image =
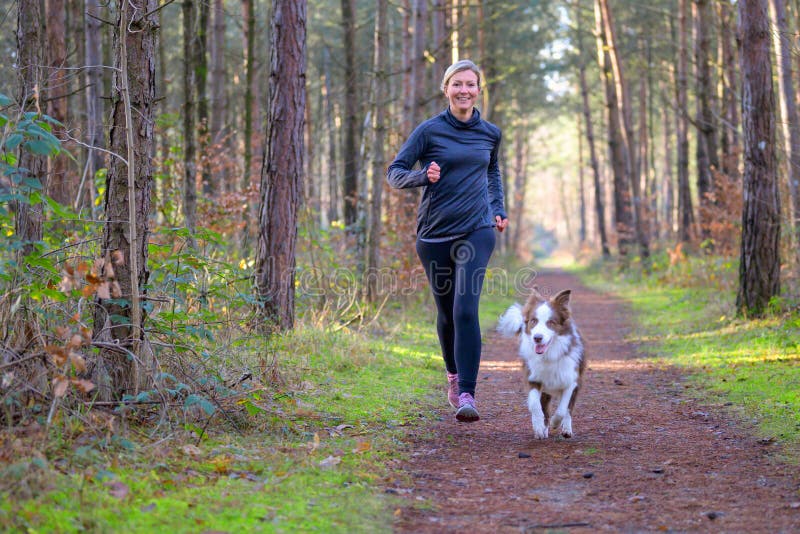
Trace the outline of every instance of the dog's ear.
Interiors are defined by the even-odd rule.
[[[539,285],[535,285],[531,287],[529,299],[528,302],[539,301],[544,301],[546,300],[539,290]]]
[[[569,305],[571,290],[567,289],[561,291],[553,297],[552,301],[555,306],[561,307],[568,310],[569,309]]]

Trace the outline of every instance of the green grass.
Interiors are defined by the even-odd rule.
[[[41,532],[198,532],[212,530],[235,532],[390,532],[397,498],[382,491],[395,475],[390,467],[407,432],[435,415],[442,369],[431,312],[418,310],[413,313],[393,313],[392,318],[361,333],[301,327],[272,344],[284,385],[255,398],[265,410],[249,415],[244,434],[211,429],[203,441],[180,429],[148,440],[133,431],[118,439],[82,435],[79,420],[58,420],[54,430],[38,439],[16,440],[11,435],[0,446],[14,449],[13,461],[0,465],[0,531]]]
[[[765,319],[749,320],[735,318],[733,311],[735,295],[730,281],[735,271],[732,267],[727,271],[717,271],[715,276],[698,285],[689,284],[686,277],[671,277],[661,273],[639,278],[603,275],[596,271],[577,271],[587,284],[601,290],[611,291],[624,298],[632,308],[631,318],[638,323],[629,340],[640,344],[640,349],[650,356],[668,364],[683,367],[693,382],[702,388],[694,390],[706,400],[742,408],[739,412],[756,421],[759,430],[764,437],[777,439],[796,452],[800,451],[800,315],[797,311],[777,312]]]

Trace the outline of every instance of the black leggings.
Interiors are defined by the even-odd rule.
[[[430,284],[437,308],[437,331],[447,371],[458,374],[459,393],[467,392],[474,396],[481,355],[481,337],[478,311],[480,295],[487,265],[495,245],[495,230],[490,227],[477,230],[459,239],[437,243],[417,241],[416,248]]]

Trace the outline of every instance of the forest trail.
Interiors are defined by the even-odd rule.
[[[509,533],[555,531],[564,532],[670,532],[800,532],[800,468],[778,461],[778,445],[759,440],[745,424],[724,413],[724,408],[704,405],[690,399],[679,371],[639,360],[635,346],[623,340],[630,327],[626,305],[613,297],[587,289],[574,277],[560,272],[540,273],[536,283],[551,292],[571,287],[573,314],[587,345],[588,368],[573,416],[573,439],[554,438],[538,441],[533,438],[525,398],[527,391],[516,354],[517,341],[502,338],[492,331],[484,332],[484,349],[476,396],[482,419],[474,424],[457,423],[446,403],[443,373],[441,420],[416,432],[397,483],[407,485],[386,490],[405,495],[407,505],[396,512],[395,532],[476,532]]]

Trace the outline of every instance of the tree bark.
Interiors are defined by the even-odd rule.
[[[614,224],[617,236],[617,243],[620,256],[627,256],[629,248],[634,241],[634,224],[630,190],[629,175],[626,171],[626,161],[618,101],[603,23],[601,8],[598,0],[595,4],[596,37],[599,65],[605,92],[607,115],[609,155],[613,174]]]
[[[183,61],[183,147],[184,172],[183,191],[183,204],[184,222],[187,229],[194,235],[196,227],[197,194],[196,179],[197,175],[196,144],[195,138],[196,132],[195,116],[196,112],[195,92],[197,81],[196,74],[197,66],[195,62],[197,60],[195,34],[197,30],[196,9],[193,0],[183,0],[182,6],[183,22],[183,48],[184,56]]]
[[[267,146],[261,173],[261,203],[259,217],[259,237],[257,246],[255,281],[259,310],[268,327],[280,330],[290,329],[294,326],[295,270],[295,248],[297,233],[297,212],[304,162],[304,136],[306,64],[306,0],[272,0],[269,94],[269,113],[266,134]]]
[[[357,131],[359,123],[358,118],[358,104],[356,62],[356,7],[355,0],[341,0],[341,7],[345,62],[345,86],[343,123],[344,135],[344,144],[342,157],[344,166],[343,184],[344,218],[345,226],[352,231],[357,220],[358,214],[358,148]]]
[[[48,67],[47,84],[47,114],[62,124],[67,124],[67,96],[69,89],[65,70],[67,58],[66,31],[66,9],[64,0],[45,0],[46,26],[45,37]],[[72,206],[77,188],[74,173],[68,173],[67,154],[60,154],[48,159],[48,194],[59,203]],[[64,126],[53,125],[53,134],[60,139],[65,140]]]
[[[225,17],[223,0],[213,0],[212,19],[212,29],[210,45],[211,80],[210,97],[211,114],[209,132],[209,141],[213,146],[222,143],[224,134],[224,121],[227,104],[227,99],[225,95],[225,82],[226,78],[225,63]],[[226,181],[223,169],[216,173],[209,173],[208,186],[210,190],[219,192]]]
[[[692,240],[693,234],[694,218],[689,180],[688,105],[688,82],[687,78],[688,70],[688,41],[687,0],[678,0],[678,18],[679,22],[678,39],[678,60],[676,94],[678,119],[677,138],[678,213],[679,225],[679,238],[681,242],[688,243]]]
[[[578,5],[576,3],[576,18],[577,22],[576,34],[579,58],[579,80],[582,105],[582,111],[584,119],[587,143],[589,152],[594,188],[594,207],[599,241],[603,258],[610,258],[610,251],[605,226],[605,211],[603,199],[603,192],[595,143],[594,129],[589,100],[589,91],[586,76],[586,63],[583,58],[583,31],[581,25],[581,18]]]
[[[773,90],[772,63],[770,51],[770,30],[767,0],[740,0],[738,4],[739,16],[739,45],[742,79],[742,111],[744,142],[744,157],[742,235],[739,274],[739,286],[736,302],[737,311],[748,316],[760,316],[767,312],[771,299],[780,293],[780,201],[775,159],[775,133],[774,116],[775,106]]]
[[[18,101],[23,112],[42,113],[44,82],[41,69],[43,64],[41,36],[41,15],[39,0],[19,0],[17,26],[17,54],[19,94]],[[35,243],[42,239],[43,212],[41,203],[17,202],[15,212],[15,233],[23,242],[21,251],[22,257],[29,254],[35,249]],[[19,190],[25,195],[29,195],[35,191],[47,191],[47,161],[45,157],[20,149],[17,168],[26,170],[17,177]],[[37,185],[26,185],[27,180],[28,184],[37,183]]]
[[[244,30],[244,60],[245,82],[243,140],[244,152],[241,185],[242,191],[247,191],[251,185],[252,153],[253,124],[254,116],[254,102],[255,60],[254,56],[255,38],[255,23],[254,4],[253,0],[242,0],[242,13],[245,25]],[[249,210],[245,210],[245,214],[249,214]],[[245,232],[248,232],[246,223]]]
[[[153,182],[152,147],[154,140],[155,66],[157,18],[153,13],[158,4],[156,0],[120,0],[118,4],[119,17],[115,32],[115,70],[112,99],[112,125],[110,135],[110,150],[119,156],[111,158],[106,181],[105,219],[101,250],[106,265],[98,276],[116,281],[120,290],[117,299],[98,298],[94,316],[94,339],[112,343],[128,350],[134,355],[106,348],[102,349],[92,375],[102,398],[120,398],[125,394],[135,394],[146,382],[149,358],[145,350],[140,354],[138,349],[144,338],[143,324],[145,317],[139,301],[145,290],[150,273],[147,266],[148,252],[149,220]]]
[[[720,166],[717,149],[716,130],[711,102],[714,92],[711,75],[710,52],[710,7],[709,0],[693,0],[696,11],[695,26],[696,35],[695,50],[696,77],[697,127],[698,134],[697,151],[697,188],[700,208],[699,212],[701,234],[704,240],[710,238],[710,224],[713,217],[713,196],[714,190],[712,169],[719,170]]]
[[[192,36],[193,42],[193,64],[195,73],[197,112],[197,137],[200,156],[199,160],[202,188],[204,194],[209,195],[213,193],[211,173],[207,165],[209,141],[209,103],[207,90],[208,70],[208,59],[207,55],[208,43],[208,30],[210,10],[210,0],[200,0],[198,8],[197,26]]]
[[[87,157],[87,167],[81,191],[87,191],[91,200],[89,205],[94,207],[95,188],[94,181],[96,172],[105,166],[103,152],[96,149],[105,147],[103,127],[104,103],[102,98],[103,86],[102,57],[100,35],[101,29],[99,0],[87,0],[84,26],[85,30],[85,53],[87,69],[85,71],[86,80],[87,138],[86,142],[89,146]],[[75,209],[81,205],[80,194],[76,200]]]
[[[600,6],[614,80],[622,126],[621,130],[625,160],[625,168],[633,195],[634,231],[641,257],[645,259],[649,258],[649,242],[647,225],[642,208],[642,198],[639,169],[637,159],[632,113],[633,105],[624,70],[621,55],[618,49],[615,26],[607,0],[596,0]]]
[[[723,77],[722,90],[722,114],[726,123],[722,129],[721,142],[722,159],[720,163],[724,173],[733,179],[738,180],[739,176],[739,157],[740,153],[739,140],[739,114],[736,90],[738,86],[737,70],[738,60],[736,56],[736,48],[733,44],[731,24],[735,22],[734,8],[728,2],[719,2],[720,33],[719,37],[722,56],[721,61]]]
[[[382,229],[381,215],[382,197],[386,164],[385,159],[384,146],[386,135],[386,101],[388,94],[389,67],[387,53],[387,42],[389,29],[387,0],[377,0],[375,25],[373,66],[375,78],[373,97],[374,130],[370,209],[367,227],[366,296],[368,302],[375,302],[378,296],[379,268],[378,256]]]
[[[784,143],[788,185],[791,201],[791,209],[790,214],[795,246],[800,235],[800,120],[795,99],[795,94],[792,67],[792,49],[789,40],[789,30],[786,18],[786,12],[784,0],[771,0],[771,11],[777,31],[773,34],[776,53],[779,87],[779,99]]]

